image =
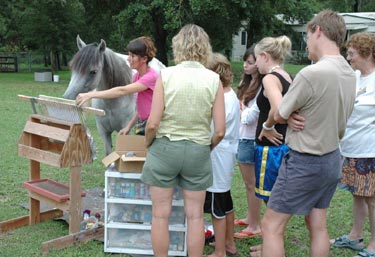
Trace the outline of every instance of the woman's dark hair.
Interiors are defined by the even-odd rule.
[[[156,54],[156,48],[151,38],[144,36],[137,38],[130,41],[126,48],[126,51],[128,51],[136,55],[143,57],[147,56],[146,57],[148,58],[148,62],[152,60],[152,59]]]
[[[243,73],[242,79],[237,89],[237,97],[241,100],[243,100],[243,104],[247,105],[256,95],[261,85],[261,83],[263,75],[261,75],[258,71],[256,76],[252,76],[245,73]],[[243,61],[245,62],[251,54],[253,56],[254,60],[256,60],[255,56],[254,49],[255,46],[251,46],[253,47],[248,48],[245,53],[243,57]]]

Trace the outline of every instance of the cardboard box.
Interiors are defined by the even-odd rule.
[[[122,135],[118,134],[116,140],[116,144],[115,151],[110,154],[103,159],[102,162],[107,168],[111,163],[115,163],[116,170],[120,172],[131,173],[141,173],[146,157],[145,139],[144,136],[126,135]]]

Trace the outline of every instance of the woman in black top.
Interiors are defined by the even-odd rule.
[[[260,73],[265,75],[262,81],[262,87],[257,100],[257,104],[260,111],[258,121],[256,132],[255,167],[256,181],[256,196],[266,201],[268,201],[273,185],[276,180],[279,168],[281,164],[281,160],[288,150],[288,148],[284,143],[287,124],[276,124],[273,118],[273,114],[278,108],[283,96],[287,91],[292,80],[291,76],[281,67],[291,48],[291,42],[289,38],[285,36],[281,36],[276,38],[268,37],[261,40],[255,47],[256,60],[256,64]]]

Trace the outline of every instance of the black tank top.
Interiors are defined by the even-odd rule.
[[[261,141],[258,138],[261,132],[262,128],[262,124],[267,120],[270,109],[271,108],[269,100],[264,95],[264,89],[263,85],[262,85],[260,93],[258,95],[257,100],[257,104],[260,111],[256,130],[256,140],[255,140],[258,145],[267,146],[275,146],[274,144],[269,141],[266,137],[263,137]],[[280,81],[282,86],[282,96],[284,96],[286,92],[287,92],[289,88],[290,82],[285,79],[282,75],[276,72],[273,72],[269,74],[271,74],[275,75]],[[287,126],[287,124],[277,124],[276,123],[275,128],[279,133],[283,135],[283,139],[282,142],[284,145]]]

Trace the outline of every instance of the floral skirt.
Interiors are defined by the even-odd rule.
[[[371,197],[375,195],[375,158],[345,158],[343,164],[342,173],[343,177],[342,178],[339,187],[350,191],[353,195],[367,197]]]

